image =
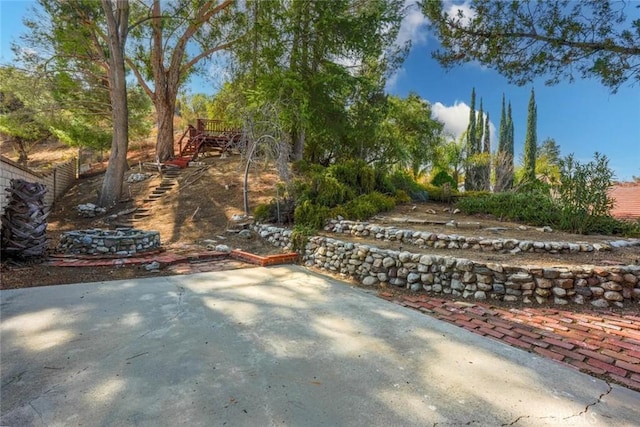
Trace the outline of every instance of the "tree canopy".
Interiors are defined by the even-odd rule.
[[[430,19],[432,28],[443,47],[433,55],[443,66],[448,67],[474,61],[497,70],[512,82],[523,86],[537,77],[546,76],[546,84],[555,84],[564,79],[572,81],[577,77],[598,79],[614,92],[625,82],[637,83],[640,79],[640,19],[636,10],[638,6],[632,1],[579,1],[563,0],[541,1],[514,1],[472,0],[469,5],[471,12],[466,14],[459,8],[446,9],[441,0],[423,0],[421,6],[424,14]]]

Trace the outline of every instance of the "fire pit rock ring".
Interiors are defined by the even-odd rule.
[[[160,247],[160,235],[158,231],[151,231],[129,228],[118,228],[114,230],[95,229],[87,230],[75,230],[62,233],[58,244],[56,248],[57,252],[66,254],[130,256],[159,249]]]

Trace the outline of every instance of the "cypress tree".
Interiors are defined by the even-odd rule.
[[[513,187],[514,179],[514,166],[513,162],[514,150],[514,127],[512,117],[512,109],[511,102],[509,101],[507,113],[505,121],[505,129],[503,143],[503,147],[500,151],[502,159],[501,160],[501,167],[500,182],[503,186],[498,190],[503,191],[508,191]]]
[[[506,151],[507,129],[506,117],[505,104],[505,96],[503,92],[501,110],[501,114],[498,141],[498,152],[502,152]]]
[[[485,119],[484,130],[483,149],[483,153],[490,153],[490,129],[489,124],[490,122],[489,113],[487,113]]]
[[[527,130],[524,148],[524,160],[523,164],[524,170],[524,174],[523,179],[526,181],[533,181],[535,178],[536,150],[537,146],[537,109],[535,99],[534,91],[532,88],[528,107]]]
[[[509,101],[508,110],[508,114],[505,105],[505,96],[503,92],[501,111],[501,115],[498,142],[498,147],[496,155],[495,178],[496,177],[494,191],[498,192],[510,190],[513,185],[513,123],[511,113],[511,104]]]
[[[490,186],[491,164],[489,160],[490,158],[490,138],[489,113],[487,113],[485,118],[484,125],[483,145],[482,150],[483,154],[485,154],[484,158],[484,162],[482,166],[481,187],[482,190],[488,191],[490,190]]]
[[[484,120],[483,101],[480,97],[480,104],[479,113],[477,116],[477,123],[476,128],[477,126],[476,141],[476,153],[482,152],[482,145],[484,130]]]
[[[509,153],[513,158],[514,152],[514,126],[512,118],[512,112],[511,101],[508,105],[507,126],[507,138],[505,144],[506,152]]]
[[[477,129],[476,122],[475,99],[475,88],[472,88],[470,107],[469,122],[467,130],[467,160],[465,170],[465,190],[474,190],[475,178],[474,180],[475,171],[471,161],[470,161],[477,152]]]

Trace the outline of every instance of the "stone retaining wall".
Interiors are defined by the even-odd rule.
[[[536,266],[514,266],[490,263],[483,263],[455,257],[387,250],[325,237],[315,236],[308,241],[303,258],[305,265],[353,277],[366,286],[373,286],[382,284],[411,289],[416,292],[424,291],[434,294],[449,294],[464,298],[483,299],[494,299],[513,302],[566,304],[570,302],[578,304],[591,304],[597,307],[620,306],[640,303],[640,266],[582,266],[545,268]],[[280,246],[290,246],[290,230],[266,225],[255,225],[254,229],[265,239]]]
[[[485,251],[502,251],[507,250],[513,253],[524,252],[551,253],[549,254],[603,251],[611,251],[611,245],[605,242],[591,244],[548,241],[526,241],[514,239],[489,239],[481,237],[467,237],[454,234],[434,233],[426,231],[418,231],[402,229],[395,227],[386,227],[366,222],[357,222],[345,220],[331,220],[324,229],[329,232],[347,234],[360,237],[370,237],[383,241],[397,241],[423,248],[446,249],[469,249]]]
[[[69,254],[104,255],[131,256],[138,253],[154,250],[160,247],[160,236],[158,231],[144,231],[136,229],[122,228],[121,229],[111,230],[98,229],[73,231],[65,232],[60,236],[60,240],[56,248],[57,252]]]

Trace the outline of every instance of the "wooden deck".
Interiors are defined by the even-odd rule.
[[[239,148],[239,145],[242,139],[242,130],[230,126],[221,120],[197,119],[196,126],[190,125],[181,138],[179,142],[180,157],[191,157],[194,161],[200,153],[214,150],[224,152]]]

